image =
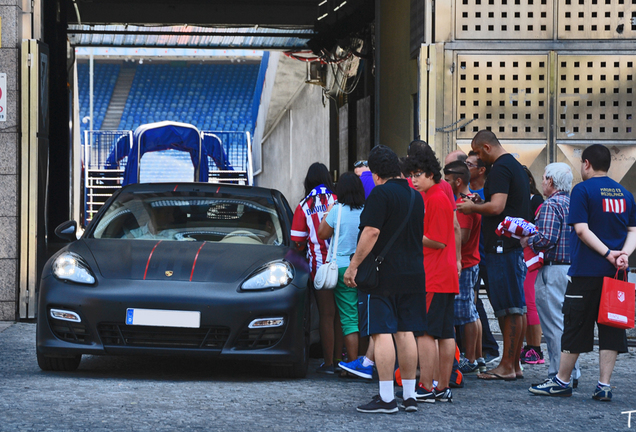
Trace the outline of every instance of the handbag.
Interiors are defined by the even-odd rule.
[[[597,323],[621,329],[630,329],[634,328],[635,320],[635,284],[627,282],[627,271],[623,273],[623,280],[618,279],[618,269],[614,278],[604,276],[599,311]]]
[[[403,230],[409,220],[412,210],[414,201],[415,193],[411,188],[411,193],[410,206],[406,216],[401,225],[392,236],[378,256],[371,252],[366,256],[359,266],[355,278],[355,282],[359,290],[367,294],[377,294],[379,291],[379,277],[380,267],[386,254],[393,244],[397,237]]]
[[[338,279],[338,266],[335,257],[337,252],[342,206],[339,206],[338,216],[335,233],[331,240],[326,259],[326,261],[317,271],[314,280],[314,286],[317,290],[324,289],[332,289],[336,287]],[[331,261],[329,261],[330,253],[331,255]],[[332,250],[333,246],[333,254],[331,254]]]

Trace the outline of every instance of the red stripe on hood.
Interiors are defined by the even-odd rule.
[[[149,265],[151,258],[154,252],[157,247],[163,240],[161,240],[154,246],[149,255],[145,270],[143,280],[147,279],[146,278]]]
[[[198,250],[195,256],[193,264],[189,281],[192,281],[192,279],[195,268],[199,254],[201,250],[206,243],[206,241],[205,240]]]

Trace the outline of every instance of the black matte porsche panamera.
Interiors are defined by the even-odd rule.
[[[135,184],[122,188],[107,202],[79,240],[75,240],[76,224],[70,221],[59,226],[56,232],[71,242],[45,264],[40,285],[37,324],[37,360],[43,370],[76,370],[83,355],[199,354],[230,359],[262,361],[273,365],[276,374],[303,378],[307,370],[310,329],[310,308],[307,265],[302,255],[293,247],[289,236],[292,213],[281,192],[263,188],[199,183],[174,183],[170,184]]]

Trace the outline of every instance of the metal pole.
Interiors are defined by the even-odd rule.
[[[94,96],[93,92],[94,86],[94,52],[93,48],[90,49],[89,70],[89,130],[93,132],[93,120],[94,100]],[[91,132],[90,137],[90,145],[92,146],[93,137]]]

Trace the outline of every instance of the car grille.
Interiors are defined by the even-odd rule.
[[[285,331],[285,326],[281,326],[283,327],[259,329],[246,329],[240,333],[235,344],[235,348],[244,350],[261,349],[271,347],[280,341]]]
[[[146,326],[134,326],[112,323],[99,323],[98,332],[104,346],[127,346],[142,347],[175,348],[216,349],[222,349],[231,333],[229,327],[212,326],[197,328],[181,328]]]
[[[85,344],[90,343],[89,338],[90,334],[87,330],[85,325],[81,323],[77,323],[59,320],[49,319],[50,326],[52,331],[56,337],[66,342],[79,343]]]

